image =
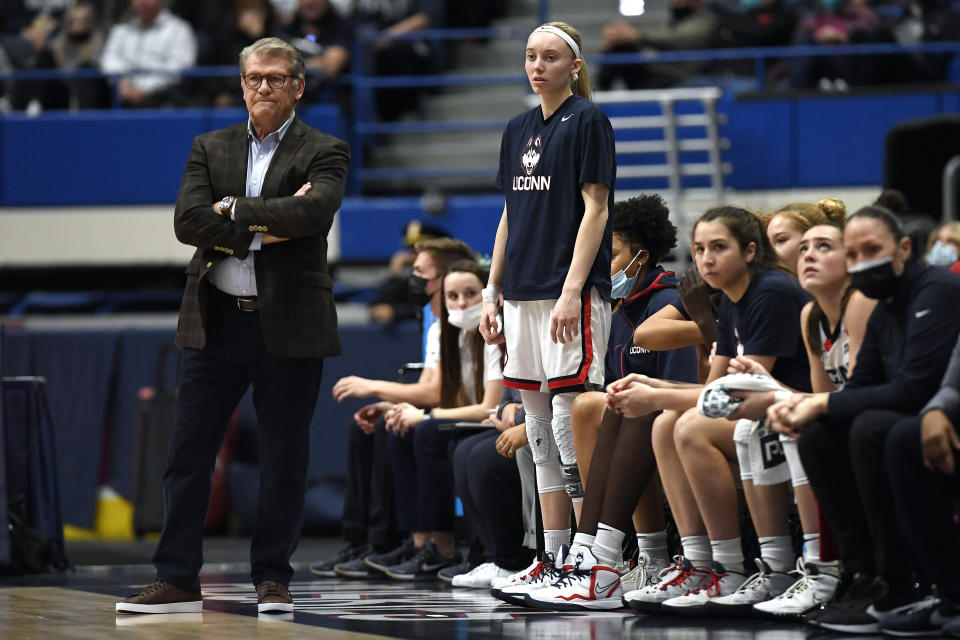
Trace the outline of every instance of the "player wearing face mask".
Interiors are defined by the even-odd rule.
[[[471,432],[446,429],[443,425],[461,421],[480,422],[498,405],[503,383],[501,346],[487,345],[477,330],[480,323],[481,291],[489,273],[474,260],[461,260],[450,265],[442,279],[440,327],[440,400],[438,408],[426,410],[401,402],[385,414],[396,495],[399,529],[412,531],[414,543],[411,556],[394,564],[375,567],[394,579],[410,580],[434,574],[439,570],[461,562],[453,541],[453,483],[451,458],[456,442]]]
[[[918,412],[938,388],[960,328],[955,302],[960,296],[960,280],[942,269],[930,268],[911,256],[911,243],[894,214],[880,206],[867,206],[848,218],[843,239],[852,286],[879,302],[870,317],[852,376],[843,390],[806,396],[798,395],[769,409],[767,418],[779,431],[799,436],[800,457],[825,517],[836,535],[843,571],[838,589],[839,600],[806,621],[832,631],[875,633],[883,620],[921,597],[914,587],[914,567],[900,534],[884,460],[884,442],[890,429],[901,419]]]
[[[949,222],[942,225],[931,234],[925,259],[927,263],[932,266],[952,267],[960,258],[960,222]]]

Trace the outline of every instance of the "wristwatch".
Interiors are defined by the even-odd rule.
[[[225,216],[229,216],[231,207],[233,206],[237,198],[233,196],[226,196],[219,202],[220,215]]]

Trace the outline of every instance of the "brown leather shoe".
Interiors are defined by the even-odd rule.
[[[294,609],[294,603],[287,586],[275,580],[264,580],[256,586],[258,598],[258,613],[269,612],[292,612]]]
[[[158,579],[145,587],[139,592],[128,597],[122,601],[116,603],[116,612],[141,613],[193,613],[202,611],[202,593],[191,593],[178,588],[162,580]]]

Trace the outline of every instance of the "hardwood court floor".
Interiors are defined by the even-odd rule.
[[[246,563],[208,563],[203,573],[204,611],[197,614],[139,615],[115,614],[114,602],[153,579],[150,564],[82,565],[69,574],[0,579],[0,638],[11,640],[62,638],[81,640],[106,638],[163,639],[329,638],[335,640],[360,640],[378,638],[482,640],[499,638],[537,640],[644,638],[650,640],[807,640],[812,633],[801,625],[762,621],[684,620],[636,615],[628,612],[559,614],[505,605],[482,590],[453,589],[437,581],[400,582],[384,580],[317,579],[306,571],[304,562],[296,562],[298,569],[291,587],[296,609],[292,615],[257,615],[254,589],[250,586]]]

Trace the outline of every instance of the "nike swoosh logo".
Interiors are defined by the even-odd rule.
[[[915,317],[919,319],[927,315],[932,312],[932,309],[927,309],[915,312]]]
[[[602,595],[613,587],[621,581],[618,579],[616,579],[611,582],[605,585],[600,585],[598,584],[595,588],[595,595]]]
[[[564,122],[573,117],[573,114],[569,114],[561,118],[561,122]]]

